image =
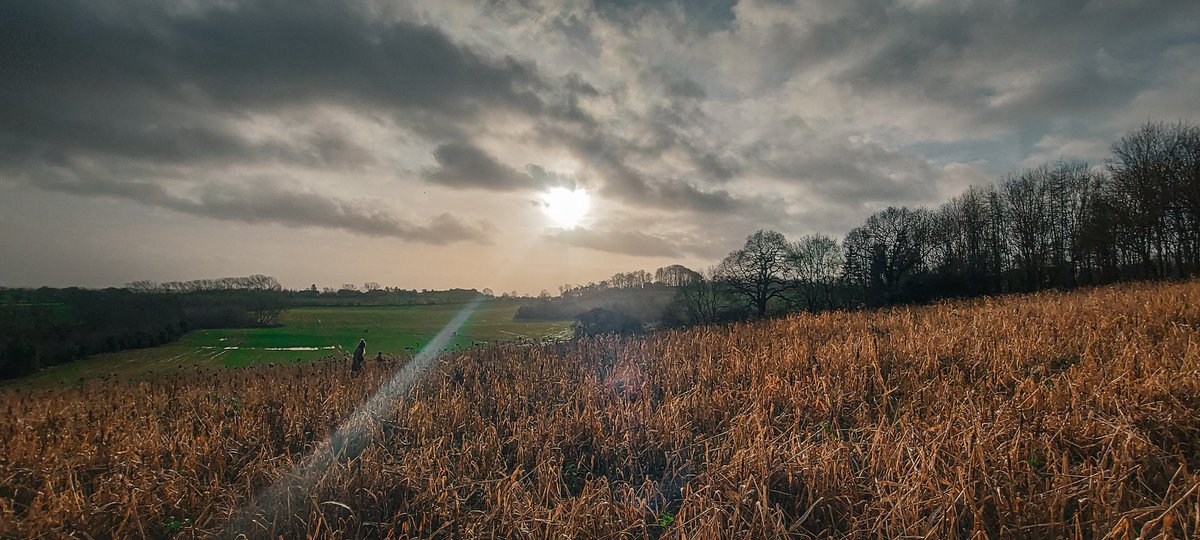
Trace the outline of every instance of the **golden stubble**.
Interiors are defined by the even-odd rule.
[[[140,382],[98,381],[71,388],[2,390],[0,406],[0,537],[204,537],[242,532],[251,537],[746,538],[1189,538],[1200,534],[1200,282],[1123,285],[1069,293],[1043,293],[869,312],[798,315],[778,320],[657,333],[643,338],[606,337],[533,346],[497,345],[446,353],[409,397],[369,420],[370,443],[360,452],[334,456],[312,484],[286,491],[283,500],[257,507],[263,489],[283,483],[407,358],[390,358],[353,377],[344,359],[302,366],[272,366],[186,373]],[[255,518],[241,531],[222,530],[230,519],[249,510]]]

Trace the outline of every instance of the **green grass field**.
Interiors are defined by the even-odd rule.
[[[257,363],[309,361],[352,352],[360,338],[367,340],[367,356],[372,359],[378,350],[390,355],[418,351],[464,306],[458,304],[424,306],[296,308],[283,311],[280,326],[271,328],[202,330],[189,333],[178,341],[158,347],[103,354],[51,368],[7,383],[11,385],[69,384],[98,377],[142,378],[185,369],[244,366]],[[509,341],[569,335],[571,322],[517,322],[512,320],[518,304],[512,302],[492,301],[481,305],[456,334],[449,347],[464,347],[475,343]]]

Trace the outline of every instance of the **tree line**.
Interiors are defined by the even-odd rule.
[[[838,241],[826,235],[810,235],[793,242],[777,232],[763,230],[748,236],[745,245],[705,272],[688,274],[665,320],[684,325],[764,316],[794,310],[855,309],[963,297],[1085,286],[1128,280],[1183,278],[1200,274],[1200,126],[1184,123],[1149,123],[1124,135],[1112,148],[1112,155],[1101,168],[1076,161],[1062,161],[1024,170],[989,186],[973,186],[936,209],[891,207],[876,212]]]
[[[285,290],[275,277],[256,274],[249,276],[162,282],[144,280],[131,282],[120,288],[92,289],[76,288],[0,289],[0,379],[15,378],[49,366],[65,363],[94,354],[161,345],[175,340],[189,331],[198,329],[267,327],[277,325],[283,309],[290,307],[399,306],[465,303],[482,294],[475,289],[425,290],[420,291],[381,286],[370,281],[361,287],[346,283],[338,289],[319,290],[316,285],[300,290]],[[492,297],[492,291],[485,289],[483,295]]]
[[[395,287],[385,287],[373,282],[366,282],[361,288],[353,284],[347,283],[336,289],[332,288],[318,289],[315,283],[306,289],[286,291],[289,307],[341,307],[364,306],[406,306],[465,303],[481,295],[490,297],[494,296],[490,288],[480,291],[473,289],[425,290],[406,289]]]
[[[275,326],[288,298],[276,279],[266,276],[255,276],[157,284],[145,281],[132,283],[123,288],[91,289],[76,288],[0,289],[0,379],[18,377],[48,366],[69,362],[92,354],[155,346],[170,342],[195,329]]]
[[[700,275],[696,272],[677,263],[656,269],[653,273],[642,270],[615,273],[610,278],[585,284],[565,284],[558,287],[559,294],[556,298],[547,290],[542,290],[534,299],[524,298],[515,315],[514,320],[562,320],[575,319],[584,326],[627,331],[644,323],[660,320],[677,289]]]

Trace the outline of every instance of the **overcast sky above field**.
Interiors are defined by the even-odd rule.
[[[889,205],[935,205],[970,184],[991,182],[1026,165],[1064,157],[1101,162],[1119,134],[1148,120],[1195,119],[1200,108],[1200,1],[1002,1],[945,0],[792,2],[775,0],[670,2],[609,1],[413,2],[9,0],[0,5],[0,285],[118,285],[137,279],[168,280],[266,273],[293,287],[372,281],[411,288],[477,287],[529,292],[677,262],[699,268],[715,262],[757,228],[773,228],[791,236],[818,231],[839,236],[872,212]],[[539,207],[542,193],[555,185],[588,190],[592,209],[577,228],[557,228]]]

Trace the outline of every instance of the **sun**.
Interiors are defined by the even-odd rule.
[[[589,211],[591,202],[588,193],[582,189],[570,189],[562,187],[552,187],[541,196],[543,212],[555,223],[564,228],[573,228],[579,224]]]

